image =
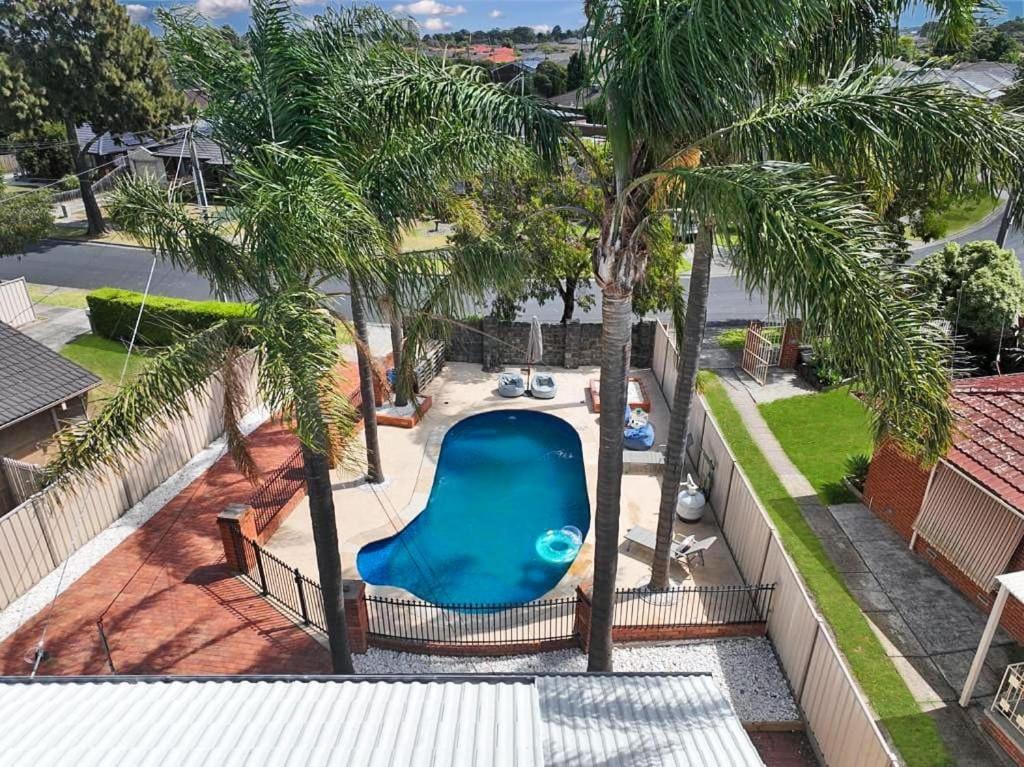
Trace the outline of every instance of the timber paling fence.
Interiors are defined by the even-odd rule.
[[[478,647],[506,648],[513,654],[516,647],[532,649],[577,645],[581,641],[579,609],[584,606],[589,615],[589,602],[578,593],[574,596],[537,600],[521,604],[433,604],[421,600],[370,595],[361,597],[366,605],[368,644],[386,647]],[[698,629],[714,627],[763,627],[769,613],[774,585],[676,588],[660,592],[626,589],[616,591],[615,628],[626,630],[651,629]],[[235,559],[241,566],[241,575],[258,590],[308,626],[326,631],[321,586],[248,538],[233,531]]]
[[[875,715],[840,652],[827,621],[823,618],[773,524],[724,439],[703,397],[695,398],[688,423],[687,457],[704,481],[711,480],[708,501],[742,575],[748,583],[765,581],[776,584],[773,601],[766,628],[811,733],[828,767],[879,767],[900,763],[879,726]],[[667,400],[671,404],[678,358],[675,343],[666,327],[659,322],[655,335],[652,370]]]

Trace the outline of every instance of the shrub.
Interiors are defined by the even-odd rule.
[[[136,342],[148,346],[167,346],[224,319],[236,320],[252,316],[252,308],[249,304],[212,301],[194,301],[150,295],[146,300]],[[89,293],[86,298],[94,332],[113,341],[130,339],[144,294],[112,288],[102,288]]]
[[[12,133],[8,137],[10,142],[20,146],[15,150],[15,156],[23,174],[30,177],[45,179],[59,179],[66,175],[74,172],[71,152],[67,144],[67,135],[61,124],[53,122],[46,122],[39,126],[37,130]]]
[[[80,185],[77,175],[67,175],[60,179],[59,188],[63,191],[71,191],[79,189]]]
[[[31,192],[17,191],[4,198],[0,210],[0,257],[24,253],[25,249],[47,235],[53,225],[52,202],[51,196],[45,189]],[[3,188],[0,182],[0,196]]]
[[[870,464],[870,458],[864,454],[856,454],[848,457],[846,464],[846,470],[847,476],[852,484],[862,491],[866,480]]]
[[[999,248],[996,243],[989,241],[978,241],[961,245],[951,242],[941,250],[928,255],[914,268],[925,296],[945,319],[953,323],[957,331],[969,334],[979,340],[997,337],[1006,329],[1012,327],[1017,316],[1024,308],[1024,282],[1019,261],[1013,251]]]

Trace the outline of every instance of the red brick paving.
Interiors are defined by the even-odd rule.
[[[48,619],[45,649],[50,657],[40,665],[40,675],[91,675],[109,673],[96,625],[101,615],[117,673],[178,675],[268,673],[314,673],[330,671],[327,653],[317,642],[231,574],[226,566],[215,517],[227,504],[246,501],[253,489],[226,455],[71,586],[56,600],[51,614],[45,609],[0,645],[0,675],[27,675],[44,624]],[[253,455],[264,476],[272,472],[298,446],[295,437],[279,424],[267,423],[251,436]]]

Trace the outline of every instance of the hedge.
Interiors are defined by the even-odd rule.
[[[166,346],[222,320],[249,317],[252,313],[251,304],[211,301],[195,301],[149,295],[146,300],[136,343],[151,346]],[[143,297],[143,293],[111,288],[102,288],[90,292],[86,297],[93,331],[98,335],[113,340],[128,340],[131,336]]]

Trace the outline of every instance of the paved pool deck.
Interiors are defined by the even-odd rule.
[[[557,396],[551,400],[501,398],[496,392],[497,374],[483,372],[478,364],[450,363],[425,392],[433,397],[433,406],[415,429],[379,428],[385,483],[374,486],[364,483],[356,471],[336,472],[334,489],[345,578],[359,578],[355,556],[364,544],[396,533],[423,510],[432,488],[441,443],[448,429],[463,418],[497,408],[539,410],[565,419],[580,435],[592,515],[595,500],[599,430],[597,414],[591,411],[588,389],[590,380],[598,376],[598,368],[550,369],[558,384]],[[712,517],[710,513],[698,524],[676,523],[676,530],[699,537],[719,536],[719,540],[705,556],[705,565],[695,564],[686,569],[673,564],[672,575],[679,585],[740,585],[743,581]],[[315,578],[316,566],[307,501],[301,503],[268,543],[267,548],[288,563]],[[623,477],[620,535],[636,524],[656,530],[660,490],[660,476],[628,474]],[[651,553],[639,546],[620,545],[617,582],[620,588],[640,587],[649,581]],[[577,585],[589,579],[593,565],[593,525],[578,556],[561,582],[545,596],[572,596]],[[668,432],[669,410],[650,370],[634,370],[644,383],[652,404],[651,419],[656,432],[655,448],[663,446]],[[396,597],[409,596],[404,590],[381,586],[369,586],[369,593]]]

